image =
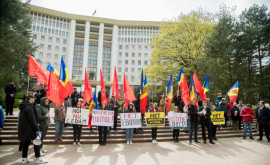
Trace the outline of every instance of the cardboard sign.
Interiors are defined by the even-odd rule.
[[[211,118],[213,125],[221,125],[225,124],[224,112],[212,112]]]
[[[56,108],[51,108],[49,109],[50,119],[50,123],[54,123],[55,109]]]
[[[122,129],[129,128],[140,128],[142,127],[141,118],[141,113],[122,113],[120,114],[121,120],[121,127]]]
[[[169,112],[168,114],[168,118],[170,127],[187,127],[187,114],[185,113],[181,113]]]
[[[92,116],[91,125],[102,126],[107,126],[112,127],[114,123],[114,111],[102,110],[98,110],[94,109],[92,112]]]
[[[164,112],[159,112],[155,113],[145,113],[145,118],[147,126],[148,127],[165,127],[165,116]]]
[[[89,119],[89,110],[87,109],[76,108],[68,107],[67,110],[67,115],[65,121],[65,123],[71,124],[84,125],[88,125]]]

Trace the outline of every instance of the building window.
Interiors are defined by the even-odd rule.
[[[97,61],[95,60],[88,60],[88,64],[95,65],[97,64]]]
[[[135,65],[135,60],[130,61],[132,62],[132,65]]]
[[[129,45],[126,45],[125,49],[128,50],[129,49]]]
[[[148,46],[145,46],[145,50],[148,50]]]
[[[76,56],[83,56],[83,52],[79,51],[75,51],[74,54]]]
[[[128,52],[126,52],[125,55],[125,57],[128,57]]]
[[[121,59],[120,61],[119,59],[118,64],[121,65],[122,63]]]
[[[56,62],[54,62],[54,67],[57,68],[58,67],[58,63]]]
[[[84,47],[84,45],[80,44],[81,45],[77,44],[76,43],[75,48],[78,48],[83,49]]]
[[[48,46],[48,50],[51,50],[51,47],[53,46],[49,45]]]
[[[132,45],[132,50],[135,50],[135,45]]]
[[[56,43],[60,43],[60,38],[56,38]]]
[[[51,34],[51,29],[49,27],[48,31],[48,34]]]
[[[49,37],[48,40],[50,42],[52,42],[52,37]]]
[[[59,46],[55,46],[55,51],[59,51]]]
[[[138,60],[138,65],[141,65],[141,60]]]
[[[136,81],[134,79],[134,75],[131,75],[131,82],[132,82]]]
[[[146,59],[144,62],[144,65],[147,65],[148,61]]]
[[[44,41],[45,40],[45,36],[41,36],[41,40]]]
[[[83,60],[82,59],[74,58],[73,61],[73,63],[83,63]],[[88,62],[89,64],[89,59]]]
[[[55,54],[54,57],[55,60],[59,59],[58,58],[58,54]]]
[[[87,71],[92,72],[96,72],[96,68],[92,67],[88,68],[87,67]]]
[[[143,69],[139,68],[138,69],[138,73],[141,73],[141,70]]]
[[[121,75],[118,75],[118,82],[121,82]]]
[[[138,53],[138,57],[141,58],[141,53]]]
[[[109,54],[105,54],[103,53],[102,57],[105,58],[111,58],[111,55]]]
[[[91,57],[97,57],[97,53],[92,52],[88,52],[88,56]],[[83,52],[81,53],[83,54]],[[84,55],[82,55],[82,56],[83,56]]]
[[[82,67],[78,66],[73,66],[73,70],[76,71],[82,71]]]
[[[122,45],[119,45],[119,49],[122,50]]]
[[[110,69],[108,68],[102,68],[102,72],[105,73],[110,73]]]
[[[128,65],[128,60],[125,60],[125,64]]]
[[[135,68],[131,68],[131,72],[134,73],[135,72]]]
[[[119,57],[122,57],[122,52],[119,52]]]
[[[66,52],[66,47],[63,47],[62,50],[62,52]]]
[[[43,58],[43,52],[39,52],[39,58]]]
[[[128,71],[128,67],[125,67],[125,71],[127,74]]]
[[[141,45],[140,46],[139,44],[138,49],[141,50]]]
[[[148,53],[145,53],[144,56],[146,58],[148,58]]]
[[[41,27],[40,30],[40,32],[43,32],[43,27]]]
[[[47,28],[44,28],[44,33],[47,33]]]
[[[99,48],[96,46],[89,46],[89,49],[92,50],[97,50]]]
[[[106,66],[110,66],[110,61],[102,61],[102,65]]]
[[[51,57],[51,53],[47,53],[47,59],[50,59]]]
[[[37,39],[37,34],[34,34],[33,37],[33,39]]]
[[[65,39],[63,39],[63,44],[66,44],[67,42],[67,40]]]
[[[132,53],[132,57],[135,57],[135,53]]]
[[[44,49],[44,44],[40,44],[40,49]]]
[[[122,68],[120,67],[118,67],[118,72],[121,72],[122,70]]]

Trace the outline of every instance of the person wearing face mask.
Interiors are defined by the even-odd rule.
[[[238,132],[239,128],[239,121],[240,111],[238,107],[237,108],[237,103],[235,103],[234,103],[232,108],[231,106],[231,114],[232,124],[232,128],[233,130],[237,130]]]
[[[210,109],[207,105],[207,102],[203,101],[203,106],[200,107],[199,110],[200,121],[202,129],[202,137],[205,145],[206,143],[206,138],[205,131],[205,127],[207,127],[208,133],[208,138],[211,144],[216,144],[213,141],[211,127],[211,117],[210,119],[211,114],[212,114]]]
[[[157,130],[158,128],[157,127],[153,127],[152,130],[152,142],[153,144],[157,144],[159,142],[156,141],[157,135]],[[160,112],[160,111],[157,107],[156,103],[153,103],[152,107],[149,111],[149,113],[153,113]]]

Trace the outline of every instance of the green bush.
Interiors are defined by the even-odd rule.
[[[19,108],[20,103],[21,105],[22,100],[23,99],[15,99],[14,108]]]

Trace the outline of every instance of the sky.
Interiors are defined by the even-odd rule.
[[[92,14],[96,9],[96,13],[95,17],[99,17],[115,19],[122,20],[131,20],[154,21],[158,21],[167,20],[175,18],[182,13],[186,14],[193,10],[198,10],[196,9],[201,8],[212,13],[219,11],[219,6],[224,3],[226,6],[231,7],[236,6],[235,14],[238,15],[246,8],[248,8],[254,4],[262,5],[263,4],[267,5],[267,6],[270,11],[270,0],[31,0],[31,4],[60,11],[75,14],[81,15],[92,16]]]

